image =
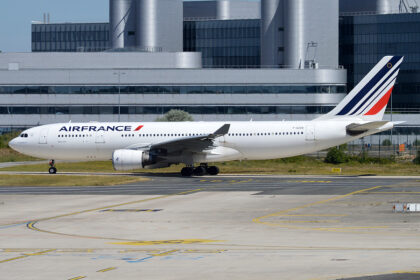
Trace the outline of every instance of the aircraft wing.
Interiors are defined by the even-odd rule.
[[[167,141],[151,145],[149,150],[152,152],[157,152],[157,154],[162,154],[162,150],[166,154],[172,154],[182,152],[201,152],[211,147],[213,147],[214,141],[217,138],[228,134],[230,128],[230,124],[225,124],[213,133],[207,135],[187,137],[169,141]]]

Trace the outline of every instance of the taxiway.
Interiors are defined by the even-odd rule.
[[[420,252],[420,214],[393,213],[392,206],[394,202],[420,202],[420,178],[348,177],[231,176],[184,178],[173,175],[150,175],[151,181],[127,185],[108,187],[0,187],[0,269],[2,277],[9,279],[195,279],[339,279],[375,276],[368,279],[418,279]]]

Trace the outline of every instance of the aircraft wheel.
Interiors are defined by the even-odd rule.
[[[212,176],[218,175],[220,171],[218,167],[216,166],[211,166],[207,168],[207,173],[210,175],[214,175]]]
[[[184,167],[183,169],[182,167],[181,174],[181,175],[185,177],[189,177],[193,175],[194,169],[191,167]]]
[[[194,175],[198,176],[202,176],[206,174],[206,168],[202,166],[199,166],[195,168],[194,171]]]
[[[56,174],[57,173],[57,169],[54,167],[50,167],[49,170],[49,174]]]

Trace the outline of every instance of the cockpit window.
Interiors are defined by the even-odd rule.
[[[22,138],[28,138],[29,137],[28,134],[24,133],[23,133],[19,136]]]

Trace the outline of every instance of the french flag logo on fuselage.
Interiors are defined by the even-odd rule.
[[[134,131],[140,131],[144,126],[145,125],[141,125],[137,127]]]
[[[372,116],[383,113],[385,110],[389,100],[397,78],[403,58],[402,56],[386,56],[376,65],[334,110],[334,115],[339,116]]]

